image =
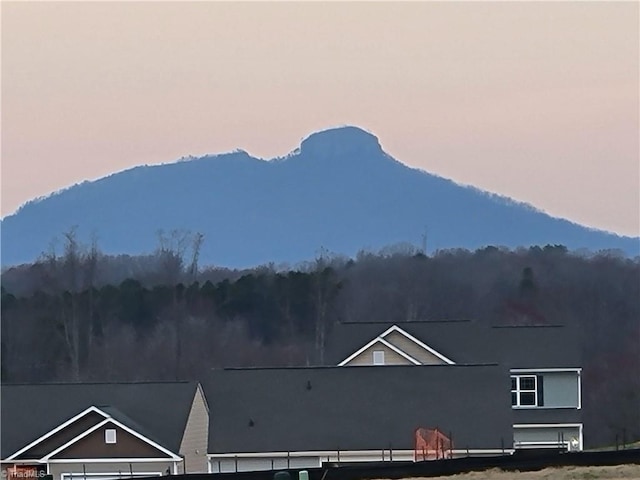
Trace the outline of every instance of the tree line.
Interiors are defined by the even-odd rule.
[[[184,232],[161,233],[157,251],[146,257],[114,257],[101,254],[96,242],[82,246],[72,230],[64,235],[62,252],[47,251],[38,261],[2,272],[1,374],[3,382],[170,380],[199,378],[210,368],[232,366],[288,366],[324,364],[324,350],[333,325],[341,321],[372,321],[391,322],[418,320],[472,319],[489,324],[567,324],[580,326],[583,355],[583,388],[585,427],[592,442],[610,442],[615,433],[625,432],[629,439],[640,438],[640,261],[612,252],[570,252],[560,245],[515,249],[489,247],[475,251],[443,249],[428,256],[411,245],[395,245],[378,252],[361,252],[353,259],[321,251],[314,260],[291,268],[269,265],[241,271],[198,266],[198,253],[204,237]]]

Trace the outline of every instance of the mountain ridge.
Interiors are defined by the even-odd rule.
[[[358,127],[349,126],[328,129],[310,134],[288,155],[267,160],[256,158],[243,150],[183,159],[169,163],[133,167],[92,181],[86,181],[27,204],[2,220],[2,266],[30,262],[47,249],[49,240],[77,225],[80,239],[85,240],[97,232],[99,246],[107,253],[149,254],[157,245],[156,231],[178,229],[202,232],[205,236],[201,257],[203,262],[233,267],[242,267],[271,262],[296,262],[310,259],[321,246],[340,254],[353,255],[362,248],[380,248],[391,243],[409,242],[418,243],[427,225],[432,248],[478,248],[486,245],[527,246],[534,244],[565,244],[568,248],[619,249],[632,256],[638,254],[638,239],[610,233],[551,216],[529,204],[468,186],[404,164],[385,153],[377,136]]]

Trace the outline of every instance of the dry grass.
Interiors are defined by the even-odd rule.
[[[574,467],[548,468],[534,472],[503,471],[498,469],[493,469],[482,472],[474,472],[449,476],[424,478],[424,480],[434,480],[438,479],[443,480],[586,480],[595,479],[624,480],[635,479],[640,480],[640,465],[617,465],[619,466],[601,467]]]

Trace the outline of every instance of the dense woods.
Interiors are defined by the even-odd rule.
[[[321,251],[313,261],[292,268],[270,265],[244,271],[198,267],[198,254],[203,236],[177,232],[160,235],[157,252],[146,257],[104,256],[96,244],[80,246],[72,230],[64,236],[61,252],[50,251],[34,264],[11,268],[2,274],[2,382],[154,380],[196,379],[212,367],[269,365],[276,366],[324,364],[323,353],[332,326],[339,321],[401,321],[469,318],[492,324],[572,324],[580,327],[583,350],[583,393],[586,437],[594,444],[613,443],[615,437],[640,440],[640,258],[629,259],[614,252],[570,252],[561,245],[513,250],[491,247],[475,251],[446,250],[427,255],[409,245],[396,245],[377,252],[361,252],[355,259],[345,258]]]

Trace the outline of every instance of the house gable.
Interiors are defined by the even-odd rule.
[[[87,458],[91,459],[140,458],[166,458],[171,455],[161,450],[145,439],[131,433],[111,419],[106,421],[91,429],[88,433],[82,434],[43,458],[54,460]],[[109,430],[114,442],[107,444],[107,430]]]
[[[388,329],[342,361],[337,366],[374,365],[372,352],[377,349],[390,353],[391,362],[384,361],[384,364],[391,365],[397,364],[404,365],[410,364],[417,365],[442,364],[447,364],[451,365],[455,363],[450,359],[408,333],[396,325],[394,325]]]
[[[406,353],[410,355],[424,365],[447,364],[445,360],[419,345],[398,331],[392,331],[384,337],[384,339]]]
[[[417,360],[404,356],[395,348],[387,342],[385,342],[378,340],[352,358],[341,366],[345,366],[374,365],[376,352],[382,352],[383,364],[386,365],[416,365]]]
[[[93,405],[73,417],[64,422],[7,457],[5,460],[16,460],[37,459],[70,440],[90,428],[104,420],[109,416]]]
[[[92,406],[53,429],[6,458],[5,461],[54,461],[67,458],[146,458],[153,459],[157,458],[178,461],[182,458],[114,418],[110,412],[120,413],[109,407],[100,408]],[[107,442],[107,430],[111,430],[108,435],[115,437]]]

